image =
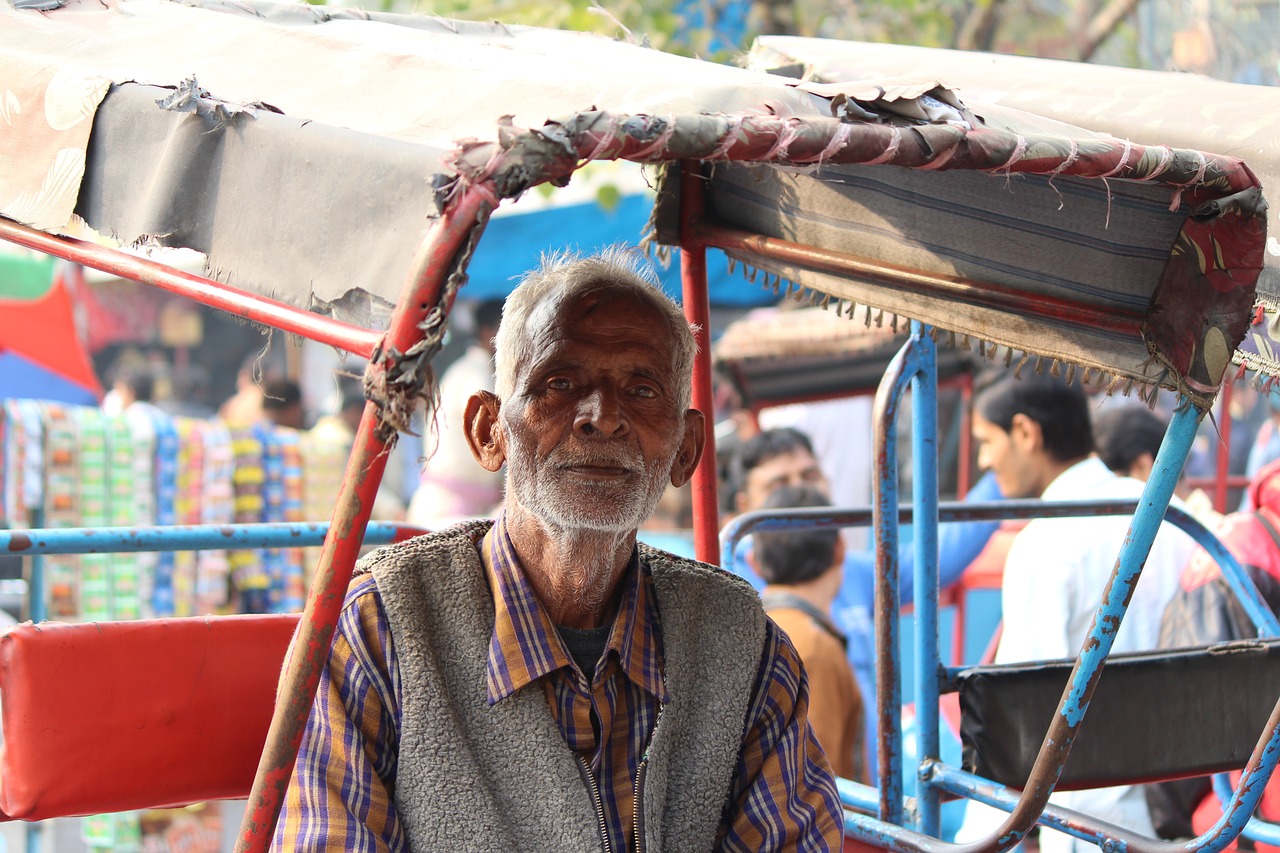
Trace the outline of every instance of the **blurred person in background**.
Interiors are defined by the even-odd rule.
[[[1257,638],[1258,632],[1212,556],[1198,546],[1180,579],[1179,588],[1163,614],[1159,644],[1161,648],[1182,648]],[[1214,532],[1241,565],[1272,612],[1280,613],[1280,460],[1275,460],[1258,471],[1250,482],[1245,499],[1248,508],[1225,516]],[[1145,785],[1147,801],[1157,835],[1168,840],[1195,837],[1207,828],[1199,823],[1212,823],[1220,814],[1209,776]],[[1280,784],[1273,775],[1260,804],[1258,816],[1274,822],[1280,814]],[[1276,849],[1258,845],[1258,850]],[[1204,804],[1206,815],[1197,810]]]
[[[826,496],[830,490],[806,434],[791,428],[766,429],[742,444],[731,465],[730,480],[722,487],[733,496],[727,500],[738,514],[762,509],[769,494],[783,485],[813,487]],[[847,655],[866,705],[874,705],[875,689],[874,595],[876,576],[874,551],[845,549],[842,582],[831,609],[833,620],[848,640]],[[938,532],[940,585],[944,587],[956,582],[985,546],[999,525],[998,521],[939,524]],[[900,549],[900,593],[903,604],[911,603],[914,592],[914,557],[910,537],[904,532],[905,543]],[[748,562],[753,537],[744,537],[735,550],[733,563],[726,568],[751,582],[759,591],[765,584]],[[965,498],[969,501],[998,500],[1001,496],[993,476],[982,477]],[[874,715],[865,722],[869,778],[874,782],[878,772],[874,764],[876,733]]]
[[[341,375],[337,381],[336,411],[321,416],[307,433],[304,440],[306,444],[342,448],[344,454],[350,454],[366,404],[362,380],[356,377]],[[372,508],[371,519],[383,521],[402,521],[405,513],[405,505],[400,496],[400,466],[387,464]]]
[[[1156,457],[1168,426],[1167,421],[1140,403],[1132,403],[1095,412],[1093,416],[1094,443],[1097,455],[1110,470],[1119,476],[1146,482],[1151,475]],[[1204,524],[1212,529],[1222,516],[1213,509],[1212,498],[1202,489],[1189,489],[1181,479],[1175,492],[1183,507]]]
[[[267,381],[260,369],[260,356],[256,354],[246,358],[237,373],[236,380],[236,391],[232,396],[222,403],[218,410],[218,417],[230,425],[242,426],[255,423],[263,419],[263,391],[260,383]]]
[[[831,619],[831,607],[842,582],[844,543],[837,530],[807,530],[766,531],[756,534],[749,562],[766,584],[761,594],[765,611],[793,642],[809,678],[810,694],[809,719],[836,775],[863,783],[867,780],[864,735],[865,706],[846,655],[847,638]],[[766,498],[762,508],[827,507],[831,504],[822,492],[811,486],[782,485]]]
[[[112,387],[103,400],[102,407],[107,414],[122,414],[140,404],[148,406],[153,404],[155,385],[154,376],[149,366],[144,362],[124,363],[116,368]]]
[[[1082,387],[1045,374],[1017,378],[1009,373],[977,395],[972,431],[979,450],[979,466],[995,475],[1002,492],[1010,498],[1040,498],[1046,501],[1129,499],[1142,497],[1143,484],[1134,478],[1117,476],[1095,454],[1089,401]],[[1129,516],[1094,516],[1075,518],[1041,518],[1031,521],[1015,538],[1006,559],[1002,589],[1003,627],[995,658],[997,664],[1070,658],[1079,653],[1132,522]],[[1195,543],[1185,534],[1166,523],[1156,536],[1140,579],[1133,590],[1125,617],[1114,637],[1113,652],[1153,650],[1157,645],[1160,620]],[[1152,823],[1141,786],[1117,786],[1055,793],[1050,801],[1145,835],[1152,834]],[[971,800],[956,842],[968,842],[983,838],[1003,822],[1005,813]],[[1042,828],[1039,847],[1046,853],[1095,848],[1063,833]]]
[[[297,383],[285,378],[276,378],[267,381],[262,387],[262,410],[264,418],[276,426],[299,430],[305,427],[305,419],[301,391]]]
[[[443,520],[484,515],[501,503],[503,476],[500,471],[487,471],[476,462],[467,443],[463,418],[468,399],[478,390],[491,392],[495,389],[494,356],[494,340],[502,315],[503,302],[494,300],[481,303],[474,310],[474,340],[457,360],[446,369],[441,378],[439,404],[435,414],[434,443],[430,423],[423,442],[428,460],[408,509],[408,523],[429,528],[438,528]]]

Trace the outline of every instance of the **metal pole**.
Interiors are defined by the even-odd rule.
[[[333,633],[386,462],[390,443],[384,436],[376,405],[369,401],[364,410],[304,613],[292,646],[293,651],[281,680],[276,706],[236,844],[237,853],[259,853],[268,849],[323,668],[326,666]],[[493,195],[468,188],[459,193],[433,225],[414,264],[413,273],[399,299],[381,353],[407,352],[424,338],[421,322],[438,307],[447,313],[449,304],[440,305],[446,282],[475,228],[482,227],[494,205]]]
[[[27,595],[27,616],[33,622],[38,623],[47,620],[47,602],[43,555],[36,553],[31,556]],[[31,510],[32,524],[38,528],[43,526],[43,510]],[[1,534],[11,538],[28,535],[26,531],[5,531]],[[9,551],[21,551],[10,546]]]
[[[35,554],[30,557],[30,571],[27,594],[27,617],[36,624],[47,620],[47,608],[44,575],[43,556]],[[26,853],[39,853],[42,845],[43,827],[42,822],[32,822],[27,824],[25,836]],[[30,512],[32,525],[43,527],[43,510],[37,509]]]
[[[896,420],[899,404],[910,379],[908,350],[913,342],[909,341],[889,363],[876,395],[873,410],[873,452],[876,474],[872,482],[872,503],[876,561],[875,607],[877,756],[880,789],[879,818],[891,824],[901,824],[903,819],[901,708],[901,667],[899,641],[900,585],[899,578],[898,469]]]
[[[852,254],[804,244],[704,222],[697,224],[697,239],[709,247],[725,249],[740,249],[758,256],[786,261],[812,270],[831,272],[933,298],[984,306],[1034,319],[1060,321],[1065,318],[1080,325],[1130,336],[1140,336],[1143,317],[1140,312],[1112,310],[1071,300],[1030,294],[992,283],[918,270]]]
[[[233,549],[294,548],[321,545],[330,524],[323,523],[262,523],[227,525],[186,525],[143,527],[70,528],[15,530],[0,530],[0,553],[20,555],[80,554]],[[428,532],[419,528],[383,522],[370,522],[362,535],[365,544],[383,544],[400,541]],[[43,618],[43,606],[39,614],[33,609],[30,617],[35,622]]]
[[[920,768],[940,759],[939,716],[939,640],[938,515],[937,384],[936,343],[921,323],[912,320],[911,344],[914,368],[911,379],[913,434],[912,468],[913,503],[916,513],[913,525],[915,638],[915,701],[917,733],[916,801],[917,805],[916,828],[926,835],[938,836],[940,825],[940,794],[920,773]]]
[[[344,323],[265,297],[246,294],[211,279],[173,269],[155,261],[77,239],[51,235],[0,217],[0,238],[35,250],[125,278],[157,287],[229,313],[341,349],[368,359],[379,342],[380,333]]]
[[[715,564],[718,559],[719,504],[714,433],[714,405],[712,396],[711,373],[709,302],[706,268],[706,247],[694,238],[694,225],[702,214],[704,182],[696,163],[684,162],[681,166],[681,263],[683,304],[686,317],[696,328],[697,353],[694,361],[692,406],[705,414],[705,441],[703,455],[692,477],[692,493],[695,554],[698,560]]]

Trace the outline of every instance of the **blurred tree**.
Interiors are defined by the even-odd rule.
[[[378,7],[388,11],[426,11],[448,17],[590,31],[622,38],[670,52],[729,63],[760,33],[809,36],[998,52],[1166,69],[1191,70],[1241,82],[1280,84],[1280,0],[939,0],[564,0],[311,0]]]

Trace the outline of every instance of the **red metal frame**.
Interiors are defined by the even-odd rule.
[[[152,260],[75,238],[54,236],[0,217],[0,239],[127,279],[151,285],[232,314],[341,349],[368,359],[382,337],[381,333],[345,323],[261,296],[250,295],[208,278],[174,269]]]
[[[235,848],[240,853],[258,853],[269,846],[320,678],[327,663],[333,633],[390,449],[376,406],[369,401],[364,410],[300,626],[280,684],[275,710]],[[447,280],[460,253],[477,228],[482,228],[496,201],[487,188],[466,187],[449,204],[429,232],[413,266],[413,272],[400,297],[388,331],[377,351],[385,357],[391,350],[405,353],[425,338],[421,323],[441,302]]]
[[[682,295],[685,313],[690,323],[696,326],[695,336],[697,344],[693,375],[693,407],[703,412],[705,417],[705,441],[703,455],[693,475],[692,484],[695,556],[701,561],[719,565],[718,520],[718,476],[715,453],[714,432],[714,407],[711,382],[710,313],[706,266],[706,246],[699,241],[682,239],[681,250]],[[696,233],[694,226],[701,216],[704,182],[697,163],[685,161],[681,165],[681,237]]]

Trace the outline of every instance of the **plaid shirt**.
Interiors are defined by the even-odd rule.
[[[559,730],[600,787],[611,850],[635,850],[633,834],[634,779],[659,711],[668,698],[663,678],[662,646],[651,576],[634,554],[621,586],[620,602],[605,651],[590,684],[575,664],[526,578],[500,518],[489,542],[487,573],[497,612],[488,658],[488,702],[491,706],[534,682],[540,682]],[[275,834],[273,850],[409,851],[391,794],[396,780],[400,703],[399,669],[383,606],[372,575],[360,575],[351,583],[340,617],[328,668],[322,677]],[[717,842],[720,850],[839,849],[841,836],[840,805],[828,764],[807,722],[808,686],[796,652],[784,635],[769,621],[762,663],[749,707],[747,728]]]

